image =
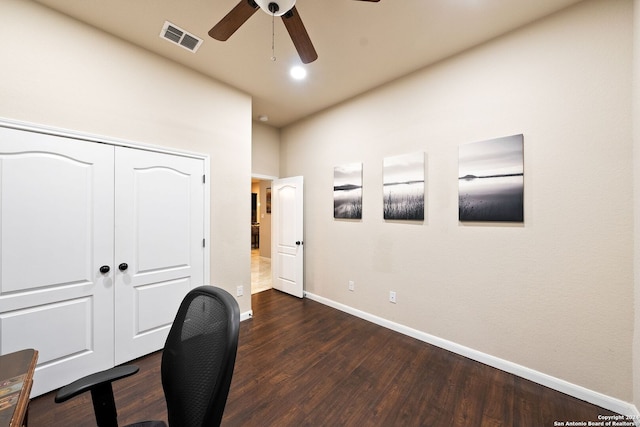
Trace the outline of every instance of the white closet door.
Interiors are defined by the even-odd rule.
[[[190,289],[203,284],[204,276],[204,161],[200,159],[127,148],[116,148],[116,207],[115,211],[116,233],[115,277],[116,321],[115,359],[118,364],[157,350],[163,347],[165,340],[182,298]]]
[[[5,354],[24,348],[35,348],[40,352],[32,394],[37,395],[61,386],[84,375],[113,366],[113,302],[113,198],[113,146],[81,142],[60,137],[0,127],[0,353]],[[102,265],[111,268],[107,274],[99,272]]]

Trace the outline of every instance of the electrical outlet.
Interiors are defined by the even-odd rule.
[[[396,302],[396,292],[394,291],[390,291],[389,296],[389,300],[390,302],[395,304]]]
[[[351,280],[349,280],[348,283],[348,287],[349,291],[354,291],[355,289],[355,282]]]
[[[236,296],[239,297],[243,296],[243,286],[237,286]]]

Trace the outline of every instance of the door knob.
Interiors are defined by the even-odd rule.
[[[120,271],[124,271],[123,272],[127,270],[128,268],[128,264],[126,263],[121,263],[118,267]]]
[[[109,272],[110,271],[110,267],[108,265],[104,265],[99,268],[100,273],[105,274]]]

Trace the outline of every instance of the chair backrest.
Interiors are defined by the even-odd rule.
[[[222,289],[211,286],[201,286],[190,291],[183,299],[165,344],[162,359],[161,372],[168,413],[169,426],[198,427],[220,425],[230,386],[236,357],[239,329],[239,308],[235,299],[227,292]]]

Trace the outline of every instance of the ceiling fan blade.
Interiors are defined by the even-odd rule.
[[[283,22],[303,63],[307,64],[316,60],[318,56],[297,10],[294,5],[293,8],[282,16]]]
[[[258,10],[258,5],[252,0],[240,0],[240,2],[224,17],[208,32],[209,36],[220,41],[225,41]]]

